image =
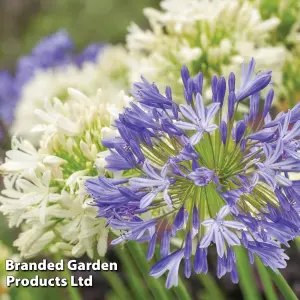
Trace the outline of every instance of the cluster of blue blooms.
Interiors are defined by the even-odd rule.
[[[300,193],[300,182],[289,179],[291,172],[300,172],[299,136],[300,120],[300,104],[287,112],[281,112],[273,121],[269,113],[274,94],[273,88],[269,89],[263,107],[260,104],[260,93],[271,83],[271,72],[254,73],[255,62],[253,58],[248,65],[243,67],[240,87],[236,90],[235,75],[230,73],[227,83],[224,77],[212,77],[212,101],[207,107],[202,98],[203,77],[200,72],[192,79],[187,68],[183,67],[181,72],[186,103],[178,105],[172,99],[171,89],[166,86],[165,95],[161,94],[157,87],[143,79],[134,85],[131,92],[135,99],[114,123],[121,137],[102,140],[104,146],[110,149],[106,169],[110,171],[123,171],[123,177],[118,179],[100,177],[86,180],[86,187],[99,209],[99,217],[107,218],[107,225],[124,233],[111,243],[116,244],[126,240],[149,243],[147,255],[148,261],[153,257],[156,245],[160,245],[161,259],[150,269],[150,275],[158,277],[169,270],[166,284],[168,288],[178,283],[178,269],[183,259],[185,276],[190,277],[193,265],[195,273],[208,272],[207,256],[210,246],[215,243],[218,256],[217,276],[221,277],[229,272],[233,282],[238,282],[234,247],[239,246],[247,249],[252,264],[255,253],[264,264],[275,270],[286,267],[287,256],[281,247],[299,235],[300,221],[299,213]],[[250,100],[250,112],[237,121],[237,108],[240,102]],[[183,241],[180,249],[172,247],[171,237],[179,237]]]
[[[32,78],[37,70],[53,68],[54,67],[62,67],[67,64],[74,64],[80,68],[83,64],[83,63],[89,61],[94,62],[99,52],[104,46],[103,44],[91,44],[80,53],[75,55],[75,46],[73,41],[69,34],[64,29],[57,32],[40,40],[38,44],[34,47],[29,55],[21,57],[18,61],[15,74],[13,77],[8,71],[0,71],[0,104],[1,112],[0,119],[7,127],[13,119],[13,114],[19,98],[20,98],[23,86]]]

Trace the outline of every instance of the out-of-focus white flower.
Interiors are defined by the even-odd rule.
[[[298,73],[299,75],[300,57],[300,22],[299,18],[300,12],[300,1],[286,0],[273,1],[270,7],[270,0],[256,0],[255,5],[260,11],[264,19],[275,17],[279,19],[280,24],[272,34],[270,41],[273,45],[283,45],[288,52],[288,56],[285,56],[286,59],[282,71],[281,77],[283,78],[282,83],[280,86],[281,98],[281,102],[277,103],[280,110],[286,110],[290,107],[293,107],[300,99],[300,83]]]
[[[8,217],[10,226],[22,226],[22,232],[14,244],[20,251],[23,257],[31,257],[46,249],[53,251],[64,251],[65,255],[80,256],[86,253],[92,258],[96,252],[100,255],[104,255],[107,248],[107,242],[108,230],[103,219],[97,218],[97,209],[91,205],[84,184],[85,179],[98,175],[98,171],[102,171],[108,151],[102,146],[101,141],[103,137],[113,137],[117,134],[112,126],[115,116],[127,106],[130,98],[121,92],[113,98],[107,97],[107,90],[99,91],[94,95],[89,97],[80,91],[70,88],[67,91],[67,101],[62,101],[57,97],[45,100],[44,109],[36,109],[36,113],[42,123],[37,125],[31,130],[40,132],[42,136],[38,150],[27,141],[14,138],[12,145],[13,149],[7,152],[6,162],[0,166],[1,172],[5,174],[4,182],[5,188],[2,192],[0,210]]]
[[[182,65],[186,65],[194,75],[200,71],[206,76],[220,75],[229,70],[234,72],[241,62],[253,57],[257,60],[257,68],[266,69],[272,69],[275,74],[274,79],[275,88],[281,81],[282,69],[286,56],[286,49],[282,46],[271,47],[268,43],[271,31],[275,29],[280,22],[278,18],[262,19],[256,4],[247,1],[231,0],[189,0],[185,1],[177,0],[163,0],[161,4],[161,11],[147,7],[144,12],[150,23],[152,29],[144,31],[135,24],[130,25],[127,40],[127,45],[132,58],[131,62],[133,66],[130,70],[130,78],[132,82],[137,81],[142,73],[150,81],[154,79],[159,88],[164,88],[163,82],[169,82],[177,100],[182,90],[179,76]],[[210,82],[205,82],[206,93],[209,93]]]
[[[86,62],[80,67],[74,64],[66,64],[55,68],[41,69],[37,70],[32,78],[25,84],[20,92],[20,98],[15,113],[15,119],[11,129],[11,134],[25,137],[36,144],[40,137],[37,132],[31,133],[31,128],[38,124],[39,120],[38,116],[34,113],[36,109],[42,109],[46,98],[58,97],[63,102],[69,101],[69,95],[67,92],[67,88],[71,87],[79,90],[91,97],[97,89],[102,88],[110,99],[117,96],[119,91],[128,87],[127,54],[126,50],[121,46],[106,46],[103,50],[99,52],[98,56],[95,62]]]
[[[299,22],[297,22],[293,25],[289,34],[287,37],[287,41],[293,45],[295,46],[294,52],[298,55],[300,55],[300,20],[297,21]],[[299,11],[300,13],[300,9],[299,7]],[[300,7],[300,4],[299,5]]]

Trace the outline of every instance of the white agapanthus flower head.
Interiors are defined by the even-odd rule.
[[[131,68],[130,78],[133,82],[139,79],[140,74],[151,80],[155,79],[155,83],[162,88],[164,83],[167,79],[176,95],[180,95],[182,88],[179,77],[181,66],[185,64],[194,75],[200,71],[206,76],[221,75],[229,70],[234,72],[241,62],[255,57],[258,69],[273,69],[273,78],[275,86],[279,85],[281,80],[281,72],[285,59],[285,48],[279,45],[275,47],[268,45],[268,39],[271,33],[280,22],[278,18],[263,20],[255,4],[247,1],[231,0],[163,0],[161,4],[161,10],[146,8],[144,12],[150,23],[152,30],[143,30],[133,23],[129,28],[129,33],[127,37],[127,45],[136,67]],[[210,82],[205,82],[207,93],[210,94],[209,86]]]
[[[97,216],[96,208],[90,205],[90,200],[85,191],[84,183],[86,178],[97,176],[98,172],[102,172],[106,156],[108,151],[102,146],[101,141],[103,137],[114,137],[117,133],[112,127],[114,116],[124,109],[130,100],[123,92],[111,99],[109,91],[99,91],[94,95],[89,97],[74,88],[68,88],[67,93],[67,101],[63,101],[56,97],[45,101],[44,108],[36,109],[36,114],[40,121],[32,130],[41,134],[40,146],[36,149],[29,141],[13,138],[11,150],[7,152],[5,161],[0,167],[0,171],[5,174],[4,181],[5,188],[2,192],[0,209],[8,218],[10,226],[22,226],[22,232],[15,243],[24,258],[32,257],[45,250],[56,251],[62,251],[65,255],[80,256],[86,253],[92,258],[97,254],[102,256],[106,253],[108,231],[105,226],[105,221]]]
[[[110,46],[106,45],[99,53],[95,61],[86,61],[80,67],[74,63],[69,63],[49,68],[36,70],[32,77],[22,88],[20,92],[20,98],[15,113],[15,119],[11,129],[11,134],[21,136],[31,141],[35,144],[39,141],[40,135],[31,132],[32,127],[39,123],[39,117],[35,114],[35,110],[39,108],[43,108],[45,98],[51,99],[53,97],[57,97],[63,102],[69,101],[69,96],[67,92],[67,88],[71,87],[79,90],[89,96],[93,95],[94,91],[100,88],[111,94],[111,97],[117,97],[117,93],[122,89],[128,88],[127,77],[127,51],[121,46]]]

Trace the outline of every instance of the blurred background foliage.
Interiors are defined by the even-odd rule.
[[[274,32],[272,39],[274,45],[278,41],[286,43],[286,38],[291,30],[293,25],[299,20],[299,14],[298,10],[299,6],[299,0],[288,0],[284,1],[280,0],[260,0],[260,9],[261,15],[263,19],[267,19],[273,16],[277,16],[281,19],[281,23]],[[293,47],[290,44],[289,48]]]
[[[282,110],[286,110],[290,107],[293,107],[300,99],[300,80],[291,80],[291,78],[299,78],[300,60],[299,44],[295,40],[287,38],[294,26],[298,24],[298,32],[300,29],[299,20],[300,0],[260,0],[260,11],[263,19],[267,19],[273,16],[276,16],[280,18],[281,22],[277,28],[273,33],[271,37],[271,44],[274,45],[279,42],[285,44],[286,47],[294,56],[292,60],[286,63],[283,69],[283,83],[287,93],[288,100],[283,101],[279,107]]]
[[[29,52],[41,37],[55,32],[61,28],[65,28],[71,35],[79,51],[91,42],[98,41],[116,43],[124,41],[127,27],[131,22],[135,22],[142,26],[148,26],[142,12],[143,8],[148,6],[155,7],[159,6],[159,0],[140,0],[136,1],[128,0],[1,0],[0,3],[0,68],[13,68],[15,60],[22,54]]]

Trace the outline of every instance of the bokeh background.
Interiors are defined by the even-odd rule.
[[[124,42],[127,26],[133,21],[145,29],[148,25],[142,11],[144,7],[159,7],[159,0],[0,0],[0,68],[14,72],[15,64],[18,57],[29,52],[41,37],[51,34],[62,28],[66,29],[74,40],[78,51],[82,50],[85,46],[92,42],[117,43]],[[148,289],[147,284],[140,278],[135,279],[128,273],[134,270],[137,274],[150,266],[144,263],[143,257],[133,257],[130,251],[131,247],[128,247],[127,252],[118,257],[111,249],[108,254],[108,259],[120,262],[121,270],[116,274],[95,274],[94,288],[87,288],[74,292],[61,288],[15,288],[10,290],[10,299],[23,300],[58,299],[86,299],[90,300],[107,299],[122,299],[141,299],[140,293],[151,300],[151,293],[144,293],[142,289]],[[242,299],[240,287],[231,283],[230,279],[226,277],[221,280],[216,280],[212,274],[199,279],[193,278],[189,283],[188,289],[194,299]],[[300,297],[300,274],[298,265],[300,257],[296,244],[288,252],[291,258],[288,268],[284,270],[283,274],[296,294]],[[8,229],[6,222],[1,215],[0,226],[0,241],[11,249],[12,253],[17,252],[11,245],[17,234],[17,230]],[[0,286],[0,299],[9,299],[3,283]],[[183,299],[186,291],[174,290],[174,296],[177,295],[178,299]],[[163,294],[161,299],[174,299],[171,294]],[[25,272],[19,276],[30,277],[36,274]],[[126,290],[128,284],[137,288],[130,291]],[[4,266],[0,264],[0,272],[4,274]],[[53,275],[44,273],[40,275],[45,277]],[[261,285],[257,278],[256,283],[261,290]],[[1,160],[5,150],[2,146],[1,155]],[[85,276],[88,274],[73,274],[77,276]],[[0,248],[2,255],[5,251]],[[61,276],[68,276],[68,274],[61,274]],[[160,288],[153,286],[154,290]]]
[[[136,1],[124,0],[12,0],[0,0],[0,18],[1,22],[0,31],[0,68],[8,68],[12,70],[15,62],[18,57],[23,54],[29,52],[42,36],[48,35],[55,32],[61,28],[65,28],[70,34],[74,40],[78,50],[79,51],[91,42],[100,41],[115,43],[124,41],[127,27],[132,21],[137,23],[141,26],[148,26],[142,12],[143,8],[148,6],[155,7],[159,6],[159,0],[140,0]]]

